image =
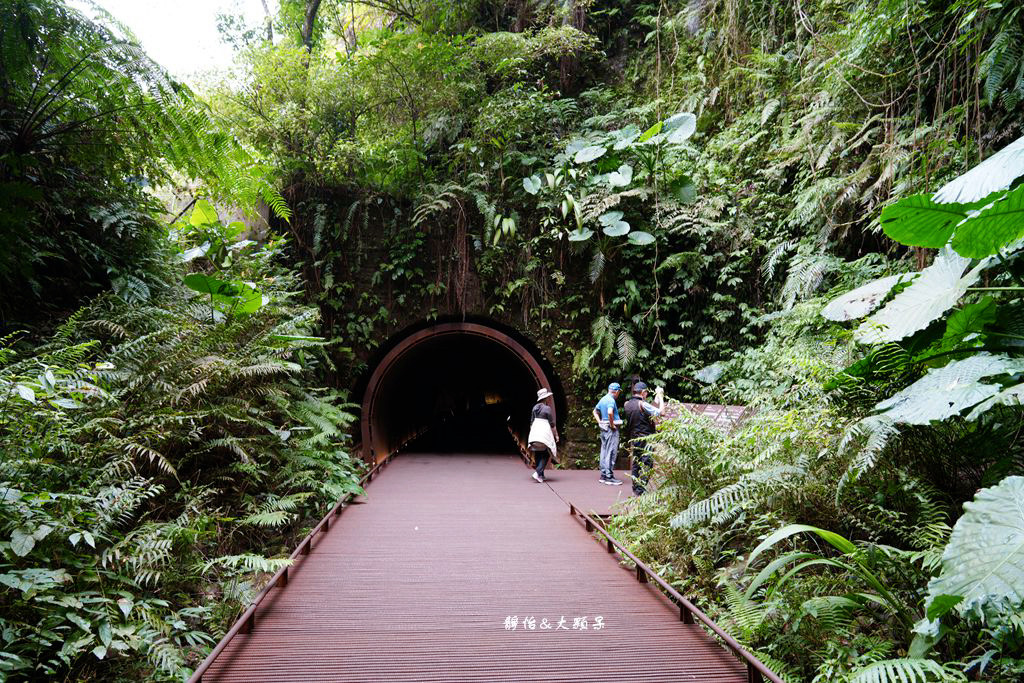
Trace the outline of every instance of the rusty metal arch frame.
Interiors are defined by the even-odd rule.
[[[450,335],[469,335],[483,338],[498,344],[516,356],[532,374],[538,387],[547,387],[553,389],[551,379],[541,365],[536,356],[509,334],[480,323],[461,322],[457,323],[441,323],[414,332],[403,339],[383,357],[374,369],[365,389],[362,404],[361,435],[364,457],[368,461],[380,462],[390,456],[393,452],[380,452],[375,447],[375,436],[373,432],[378,388],[395,364],[412,349],[423,342]],[[557,421],[557,405],[553,407]]]

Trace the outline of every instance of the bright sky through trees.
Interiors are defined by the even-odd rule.
[[[190,81],[196,73],[230,66],[233,55],[231,47],[221,41],[217,28],[216,17],[219,12],[241,12],[248,23],[255,24],[263,21],[264,11],[260,0],[95,0],[96,4],[105,9],[131,29],[151,57],[175,76]],[[73,4],[91,14],[88,3],[83,0],[75,0]],[[272,12],[276,10],[278,0],[267,0]]]

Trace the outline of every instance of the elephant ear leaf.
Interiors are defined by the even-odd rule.
[[[607,147],[596,145],[591,145],[583,148],[576,153],[574,159],[575,163],[580,164],[596,160],[602,156],[607,152]]]
[[[979,211],[974,211],[957,227],[951,243],[952,248],[960,255],[971,258],[982,258],[996,254],[1001,250],[1024,237],[1024,185],[1002,196],[989,197],[980,201],[983,206]]]
[[[645,231],[633,231],[628,234],[628,241],[632,244],[640,246],[648,245],[655,242],[655,236]]]
[[[1001,388],[999,384],[980,382],[983,378],[1020,372],[1022,363],[1004,356],[997,356],[981,353],[961,360],[954,361],[943,367],[930,369],[923,377],[891,397],[877,404],[876,408],[897,423],[923,425],[946,419],[980,403],[999,393]]]
[[[217,224],[219,220],[218,214],[212,205],[206,200],[198,200],[195,205],[188,222],[193,226],[200,227]]]
[[[1015,180],[1024,175],[1024,136],[1017,140],[991,156],[967,172],[949,182],[936,192],[932,199],[939,203],[969,203],[978,201],[995,192],[1009,189]]]
[[[694,114],[686,112],[677,114],[671,117],[665,121],[663,130],[668,133],[666,141],[670,144],[680,144],[688,139],[695,133],[697,120]]]
[[[200,293],[210,295],[217,297],[222,296],[233,296],[238,293],[238,288],[236,284],[198,273],[195,273],[184,276],[183,283],[189,288]]]
[[[877,308],[896,284],[908,281],[917,276],[915,272],[888,276],[871,281],[834,299],[822,309],[821,315],[827,319],[839,322],[847,321],[863,317]]]
[[[957,522],[942,556],[941,574],[929,582],[926,609],[929,614],[937,616],[941,609],[955,607],[962,613],[968,613],[980,617],[987,610],[1008,611],[1017,609],[1024,601],[1024,509],[1021,502],[1024,498],[1024,476],[1009,476],[995,486],[980,491],[973,501],[965,504],[965,512]],[[960,596],[964,600],[958,601],[951,596]]]
[[[948,243],[957,225],[961,223],[975,207],[971,204],[949,203],[938,203],[926,195],[912,195],[884,208],[879,220],[886,235],[895,241],[905,245],[934,248],[941,248]]]
[[[861,324],[855,332],[855,337],[859,342],[872,344],[898,341],[927,327],[955,306],[968,289],[980,278],[981,270],[988,264],[984,261],[964,276],[964,270],[971,261],[945,248],[937,256],[933,264],[921,272],[911,285],[898,294],[885,306]]]

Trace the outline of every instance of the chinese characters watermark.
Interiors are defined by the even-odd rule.
[[[571,624],[563,614],[556,622],[547,618],[542,618],[538,621],[534,616],[513,616],[505,617],[504,624],[505,630],[567,630],[584,631],[588,630],[599,631],[605,627],[604,616],[595,616],[592,621],[586,616],[577,616],[571,617]]]

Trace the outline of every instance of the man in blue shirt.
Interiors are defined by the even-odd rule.
[[[619,440],[619,427],[623,422],[620,418],[616,400],[622,387],[617,383],[611,383],[608,388],[608,392],[595,406],[593,413],[600,429],[601,444],[600,449],[600,483],[617,486],[623,483],[614,477],[613,469],[617,455],[617,451]]]

